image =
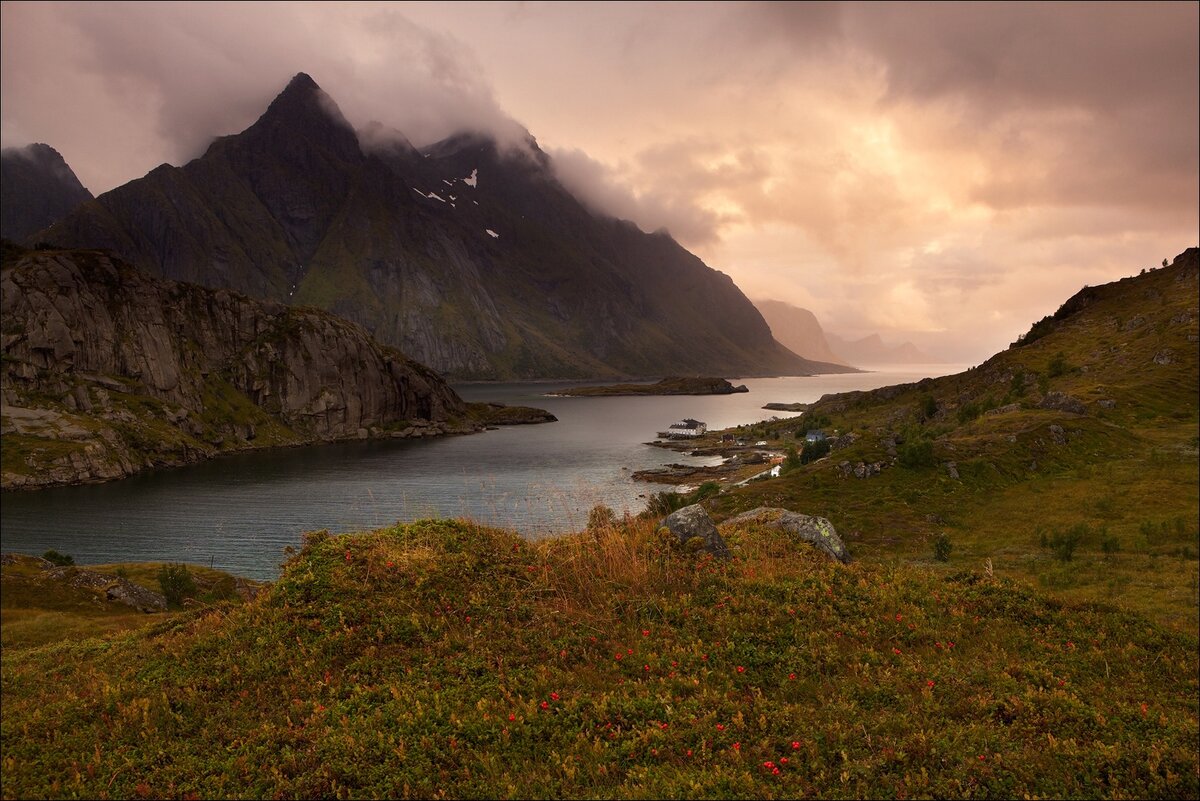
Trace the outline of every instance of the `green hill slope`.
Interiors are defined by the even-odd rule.
[[[1178,256],[1171,266],[1078,293],[1013,346],[966,373],[895,387],[825,397],[794,422],[773,424],[781,444],[798,443],[794,436],[810,427],[838,431],[832,454],[773,481],[758,482],[707,503],[727,514],[763,505],[786,506],[830,518],[861,552],[880,558],[930,559],[933,539],[946,534],[952,543],[952,563],[978,565],[989,558],[1000,575],[1032,578],[1045,587],[1075,598],[1118,601],[1193,630],[1197,626],[1197,521],[1200,510],[1197,438],[1200,417],[1198,353],[1198,251],[1193,248]],[[1071,560],[1056,558],[1055,544],[1077,540]]]
[[[665,545],[648,522],[624,521],[544,544],[463,523],[426,521],[364,535],[313,535],[270,590],[245,606],[202,610],[126,635],[3,653],[3,796],[117,797],[807,797],[984,796],[1194,797],[1197,792],[1197,639],[1133,615],[1048,601],[1009,581],[858,563],[848,566],[825,561],[812,549],[754,528],[724,532],[737,559],[722,563]]]

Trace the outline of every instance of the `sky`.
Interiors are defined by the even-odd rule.
[[[296,72],[311,74],[356,127],[376,120],[400,130],[419,147],[466,128],[510,138],[527,129],[551,157],[561,181],[594,210],[632,220],[648,232],[664,228],[712,267],[729,274],[748,297],[778,299],[812,310],[825,328],[851,338],[878,332],[888,343],[912,342],[945,361],[975,363],[1003,348],[1083,286],[1104,283],[1157,265],[1200,240],[1200,6],[1196,3],[399,3],[5,3],[0,4],[0,144],[7,147],[42,141],[56,148],[96,195],[142,175],[161,163],[181,164],[201,154],[213,138],[247,128]]]

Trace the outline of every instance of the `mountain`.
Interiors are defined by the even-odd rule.
[[[80,203],[92,199],[92,195],[81,183],[59,153],[49,145],[37,143],[21,148],[6,148],[0,151],[0,236],[16,241],[24,239],[66,215]]]
[[[479,134],[462,133],[417,152],[402,135],[373,124],[359,136],[313,79],[301,72],[244,132],[216,140],[203,156],[181,167],[162,165],[143,177],[102,195],[36,236],[58,245],[106,248],[154,275],[232,289],[277,302],[319,306],[361,324],[378,339],[443,372],[460,378],[609,377],[690,373],[728,375],[813,373],[837,368],[802,360],[774,340],[764,320],[727,276],[710,268],[664,233],[645,234],[631,223],[589,213],[555,178],[550,160],[531,137],[511,147]]]
[[[753,301],[777,340],[786,347],[804,358],[843,365],[845,361],[832,350],[827,340],[826,335],[815,315],[811,311],[781,301],[760,299]]]
[[[937,361],[911,343],[905,342],[896,346],[886,345],[877,333],[857,340],[848,340],[827,331],[826,337],[832,350],[848,362],[861,365],[898,364],[926,364]]]
[[[3,488],[31,487],[119,478],[149,467],[190,463],[232,450],[371,436],[411,436],[477,429],[464,402],[435,372],[372,340],[361,327],[322,311],[253,300],[240,294],[154,278],[101,251],[25,251],[6,245],[0,281],[3,291],[3,364],[0,381],[3,403]]]

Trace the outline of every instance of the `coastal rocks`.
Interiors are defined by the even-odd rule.
[[[1038,408],[1061,411],[1082,415],[1087,412],[1082,401],[1074,397],[1058,391],[1053,391],[1046,394],[1038,405]]]
[[[155,279],[99,251],[6,251],[2,277],[3,361],[0,378],[6,458],[0,481],[5,489],[100,481],[123,477],[148,467],[181,465],[229,451],[275,444],[296,444],[389,435],[398,428],[415,437],[483,429],[467,415],[467,406],[435,372],[374,341],[361,327],[324,312],[252,300],[236,293]],[[511,422],[536,422],[531,414],[518,411]]]
[[[1067,439],[1065,431],[1062,427],[1056,424],[1051,424],[1048,429],[1054,444],[1061,446],[1067,444]]]
[[[1164,349],[1157,352],[1153,357],[1153,363],[1160,365],[1168,365],[1174,362],[1174,352],[1170,349]]]
[[[759,507],[753,510],[738,515],[723,522],[727,526],[749,523],[755,523],[775,528],[785,532],[794,538],[811,544],[830,557],[842,563],[848,563],[852,560],[842,540],[831,523],[825,518],[806,515],[775,507]]]
[[[948,476],[955,481],[960,480],[960,476],[957,467],[957,463],[954,461],[949,461],[945,463]]]
[[[692,504],[676,511],[664,518],[659,525],[666,528],[677,537],[680,544],[686,544],[695,537],[700,540],[703,549],[719,558],[728,559],[731,555],[727,545],[709,516],[700,504]]]

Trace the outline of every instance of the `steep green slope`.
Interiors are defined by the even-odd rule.
[[[654,797],[1195,797],[1197,790],[1197,638],[1109,608],[1052,603],[1010,582],[970,572],[942,575],[920,569],[832,563],[810,548],[754,528],[724,531],[737,559],[723,563],[669,546],[648,522],[601,523],[585,534],[534,545],[515,535],[458,522],[426,521],[363,535],[311,535],[271,590],[244,607],[203,609],[156,627],[107,640],[76,641],[3,654],[3,796],[650,798]]]
[[[1197,437],[1200,418],[1198,351],[1198,251],[1193,248],[1178,256],[1172,266],[1080,292],[1013,346],[966,373],[873,391],[827,396],[797,420],[775,425],[779,445],[800,444],[795,436],[810,427],[837,431],[832,455],[773,480],[755,483],[708,502],[726,514],[763,505],[782,505],[827,517],[857,540],[857,547],[881,558],[930,559],[934,539],[945,534],[953,544],[952,564],[979,566],[988,558],[998,574],[1027,578],[1070,597],[1119,601],[1181,626],[1196,627],[1200,504]],[[1077,539],[1071,560],[1055,558],[1055,543]]]

